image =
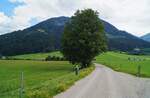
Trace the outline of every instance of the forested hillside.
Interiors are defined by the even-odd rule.
[[[52,18],[42,22],[36,25],[21,31],[17,31],[13,32],[3,35],[0,36],[0,54],[5,55],[13,55],[30,53],[45,52],[55,50],[59,50],[61,46],[61,38],[65,24],[65,23],[69,21],[70,18],[66,17],[58,17],[56,18]],[[121,31],[116,28],[112,25],[105,21],[102,21],[104,25],[106,34],[107,35],[109,48],[111,50],[119,50],[126,51],[131,50],[136,47],[142,48],[146,48],[150,47],[150,43],[145,41],[130,34],[124,31]]]

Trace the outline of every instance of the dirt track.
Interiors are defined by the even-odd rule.
[[[135,77],[128,74],[118,72],[111,70],[111,69],[99,64],[94,64],[96,65],[96,69],[90,75],[83,79],[75,83],[75,85],[73,86],[65,92],[58,95],[53,98],[150,98],[150,79],[146,79],[140,78]]]

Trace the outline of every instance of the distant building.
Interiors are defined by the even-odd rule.
[[[139,48],[135,48],[134,51],[136,52],[140,52],[142,50]]]
[[[134,48],[133,50],[128,53],[130,54],[137,55],[141,55],[142,53],[141,49],[139,48]]]

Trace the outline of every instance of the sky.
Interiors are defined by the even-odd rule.
[[[99,13],[99,17],[104,20],[112,24],[119,29],[122,30],[126,31],[136,36],[141,36],[147,34],[145,33],[150,33],[150,0],[0,0],[0,34],[3,34],[18,30],[22,30],[26,28],[36,24],[42,21],[53,17],[66,16],[72,16],[78,9],[80,10],[88,8],[92,8],[93,10],[97,10]]]

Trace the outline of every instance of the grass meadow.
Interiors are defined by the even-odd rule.
[[[104,53],[96,57],[96,61],[94,62],[98,63],[103,64],[117,71],[129,73],[135,75],[137,75],[137,71],[139,64],[141,67],[141,76],[146,77],[150,77],[150,56],[144,56],[144,55],[142,56],[130,55],[118,53],[112,52],[106,52],[108,53]]]
[[[19,98],[19,91],[21,83],[20,82],[21,76],[21,72],[25,73],[24,74],[24,77],[23,82],[24,90],[23,94],[24,98],[51,98],[55,95],[67,89],[72,85],[74,84],[74,82],[84,77],[90,73],[91,73],[94,68],[95,67],[91,67],[80,71],[80,75],[76,76],[73,70],[73,65],[71,64],[67,61],[42,61],[22,60],[0,60],[0,98]],[[96,59],[94,62],[102,64],[107,66],[117,71],[122,72],[129,73],[134,75],[138,75],[137,74],[138,65],[141,65],[141,76],[144,77],[150,77],[150,56],[142,56],[128,55],[124,53],[108,52],[100,55],[96,57]],[[24,55],[12,56],[12,58],[23,59],[36,59],[43,60],[48,56],[59,56],[63,57],[61,53],[57,51],[58,52],[46,53],[26,54]]]
[[[93,68],[93,67],[83,70],[80,71],[80,75],[76,76],[74,72],[73,71],[73,65],[72,65],[66,61],[47,61],[49,62],[41,61],[36,61],[18,60],[0,60],[0,98],[19,98],[19,89],[21,84],[20,82],[21,76],[21,72],[25,73],[24,74],[23,84],[24,86],[24,90],[23,94],[24,98],[53,98],[51,97],[65,90],[75,83],[74,82],[82,78],[91,72],[92,72]]]

